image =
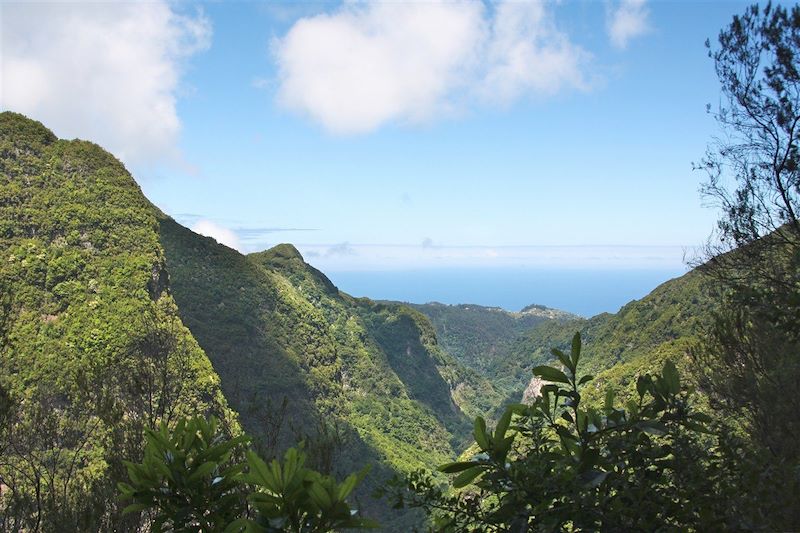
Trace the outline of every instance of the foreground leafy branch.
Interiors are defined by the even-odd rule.
[[[331,476],[326,476],[305,467],[306,455],[300,450],[290,447],[282,462],[274,460],[267,464],[254,451],[244,449],[249,440],[246,436],[230,437],[220,430],[217,419],[198,417],[180,421],[172,431],[164,424],[156,431],[148,431],[144,460],[141,464],[126,462],[130,483],[119,483],[122,500],[131,502],[124,510],[125,514],[139,512],[148,514],[154,531],[196,532],[281,532],[314,533],[345,529],[377,527],[375,522],[358,516],[356,511],[351,509],[346,500],[367,472],[367,468],[339,483]]]
[[[533,403],[509,405],[492,432],[481,417],[475,419],[472,459],[441,465],[439,472],[454,475],[449,486],[440,486],[438,475],[420,470],[405,479],[397,479],[385,490],[398,507],[423,507],[431,517],[431,528],[436,531],[535,531],[657,530],[675,528],[716,529],[725,522],[725,509],[719,493],[714,462],[708,451],[710,417],[691,408],[691,388],[683,386],[675,364],[667,360],[660,375],[640,377],[636,384],[636,395],[623,406],[618,405],[613,390],[608,390],[603,407],[585,406],[580,391],[592,380],[592,376],[578,376],[581,348],[580,334],[574,335],[570,354],[552,350],[562,367],[538,366],[532,372],[548,382]]]
[[[559,366],[537,366],[532,373],[546,381],[532,403],[509,405],[492,430],[480,416],[475,419],[470,459],[443,464],[437,473],[419,470],[392,482],[381,491],[396,506],[424,509],[432,532],[460,532],[734,530],[774,529],[773,525],[792,524],[778,515],[776,522],[762,513],[792,498],[775,499],[781,488],[763,481],[765,467],[723,424],[694,407],[692,387],[683,382],[675,365],[667,360],[659,374],[639,376],[630,400],[619,402],[613,390],[607,390],[602,406],[587,405],[582,394],[594,377],[578,374],[582,348],[580,334],[574,335],[569,355],[555,348],[552,353]],[[124,499],[130,503],[124,513],[142,513],[154,531],[231,532],[319,532],[378,526],[375,522],[359,517],[346,501],[367,470],[348,476],[342,483],[306,467],[306,456],[301,449],[290,448],[282,459],[267,463],[247,447],[248,437],[231,437],[222,432],[216,419],[195,418],[179,422],[172,431],[165,425],[148,433],[143,463],[127,463],[130,482],[118,485]]]

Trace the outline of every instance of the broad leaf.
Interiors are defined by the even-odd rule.
[[[547,381],[569,384],[569,379],[562,371],[549,366],[543,365],[535,367],[532,371],[534,375],[538,376]]]

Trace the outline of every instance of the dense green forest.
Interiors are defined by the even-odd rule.
[[[679,278],[668,281],[640,300],[630,302],[615,313],[605,313],[586,319],[564,312],[531,305],[519,314],[498,309],[466,304],[454,306],[438,304],[412,305],[428,316],[435,327],[442,346],[464,365],[476,371],[490,382],[505,396],[506,402],[518,402],[531,379],[531,369],[552,360],[551,347],[566,348],[577,330],[585,340],[584,363],[586,371],[597,375],[596,386],[606,381],[624,387],[641,373],[657,370],[667,358],[684,362],[687,350],[708,323],[714,308],[713,283],[696,270]]]
[[[505,396],[518,394],[519,377],[500,370],[519,354],[516,348],[522,338],[536,326],[553,322],[559,324],[579,319],[576,315],[534,304],[528,306],[519,313],[506,311],[502,309],[471,304],[449,305],[437,303],[407,304],[427,316],[436,330],[436,335],[443,348],[465,366],[485,377]]]
[[[533,372],[546,393],[560,377],[541,370],[543,363],[561,363],[552,348],[568,350],[578,330],[582,336],[581,371],[595,377],[580,384],[585,402],[601,406],[607,391],[616,389],[623,400],[636,397],[641,377],[657,374],[674,361],[684,375],[694,372],[694,352],[717,322],[720,286],[704,267],[669,282],[617,312],[586,319],[534,305],[521,314],[477,306],[413,305],[356,299],[344,294],[288,244],[246,256],[184,228],[151,205],[119,162],[94,144],[58,140],[40,124],[13,113],[0,114],[3,144],[3,313],[2,432],[3,529],[53,529],[56,523],[70,530],[134,529],[161,515],[146,511],[167,504],[147,498],[146,479],[158,486],[156,446],[171,447],[172,453],[207,457],[216,442],[232,442],[219,456],[214,472],[244,472],[275,461],[303,461],[306,482],[339,491],[335,481],[370,464],[373,468],[347,484],[361,514],[379,518],[384,528],[403,530],[425,521],[421,508],[451,529],[478,529],[479,517],[454,495],[435,492],[447,473],[436,473],[435,467],[492,446],[476,435],[471,419],[534,421],[540,411],[504,411],[504,404],[517,405]],[[258,512],[245,494],[266,491],[263,478],[219,487],[238,496],[218,520]],[[190,422],[206,444],[202,451],[182,450],[185,419],[199,415]],[[142,509],[124,515],[118,482]],[[648,411],[653,425],[670,410],[659,404]],[[520,445],[540,429],[518,427]],[[732,490],[732,479],[715,478],[716,490]],[[639,387],[641,406],[645,395],[678,394]],[[309,492],[296,509],[318,508]],[[708,398],[694,399],[697,412],[708,412]],[[726,461],[731,457],[700,455],[703,462]],[[745,437],[747,424],[725,426]],[[144,461],[137,475],[125,461]],[[208,415],[222,421],[204,427]],[[708,511],[725,515],[712,501]],[[377,488],[388,497],[372,498]],[[679,468],[699,468],[695,461]],[[201,490],[189,484],[182,491]]]
[[[15,113],[0,114],[3,144],[3,282],[2,375],[4,438],[0,475],[5,486],[3,527],[10,530],[36,523],[72,523],[74,529],[125,527],[136,520],[119,516],[115,484],[126,479],[121,461],[142,458],[143,432],[194,414],[218,415],[232,436],[244,429],[254,438],[254,446],[268,461],[302,439],[314,468],[335,474],[357,470],[365,461],[376,466],[355,494],[366,510],[390,516],[385,504],[369,496],[389,476],[453,459],[465,445],[472,417],[488,413],[503,401],[490,383],[442,350],[426,317],[407,306],[356,299],[339,292],[323,274],[307,264],[290,244],[246,256],[183,228],[150,204],[119,161],[89,142],[57,140],[44,126]],[[53,427],[33,443],[30,427]],[[39,484],[49,484],[43,499]]]
[[[702,192],[723,207],[717,230],[696,268],[618,310],[587,319],[535,305],[517,313],[479,306],[415,305],[354,298],[344,293],[288,243],[248,256],[188,230],[151,204],[118,159],[91,142],[61,140],[40,123],[13,112],[0,113],[0,531],[325,531],[361,528],[455,532],[730,530],[788,531],[800,529],[800,394],[800,218],[800,110],[800,8],[752,7],[733,21],[709,50],[722,85],[722,103],[714,116],[728,134],[711,145],[697,168],[708,175]]]
[[[514,393],[518,399],[530,380],[532,367],[552,361],[551,347],[566,348],[574,333],[580,331],[586,345],[584,352],[584,369],[597,377],[596,386],[607,381],[623,388],[639,374],[657,370],[668,357],[680,365],[687,363],[687,350],[710,320],[716,304],[710,294],[714,291],[713,284],[697,271],[692,271],[679,278],[668,281],[640,300],[630,302],[614,314],[604,313],[588,319],[543,322],[531,328],[516,338],[504,357],[495,359],[484,375],[490,380],[501,379],[509,380]]]
[[[366,460],[380,464],[358,492],[369,509],[377,505],[368,495],[387,472],[408,472],[422,465],[434,466],[460,452],[469,431],[469,419],[494,409],[502,399],[489,382],[462,366],[438,346],[435,332],[423,315],[405,306],[353,298],[338,291],[323,274],[306,263],[294,247],[289,244],[246,256],[194,233],[165,217],[159,223],[173,292],[181,316],[211,360],[222,381],[222,390],[265,456],[273,456],[301,438],[325,460],[318,467],[338,473],[354,471]]]
[[[240,432],[235,414],[227,407],[216,371],[179,316],[175,301],[169,292],[164,252],[159,240],[157,214],[118,160],[89,141],[60,141],[42,125],[15,113],[0,114],[0,284],[3,290],[0,323],[0,421],[0,479],[2,490],[0,529],[8,531],[62,528],[73,531],[133,527],[133,521],[120,518],[116,483],[126,478],[122,460],[141,456],[143,430],[197,413],[214,414],[224,421],[229,434]]]

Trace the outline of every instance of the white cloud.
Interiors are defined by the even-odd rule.
[[[554,94],[565,88],[588,88],[583,69],[589,54],[570,41],[567,35],[557,29],[546,4],[539,2],[504,2],[497,5],[492,24],[492,30],[488,45],[487,68],[483,90],[490,98],[505,101],[510,101],[526,93],[550,95]]]
[[[648,19],[649,13],[645,5],[645,0],[622,0],[616,7],[612,7],[608,10],[607,15],[608,34],[612,44],[618,48],[622,49],[626,48],[630,40],[646,33],[649,29]]]
[[[211,24],[202,14],[189,15],[177,13],[165,0],[143,2],[57,2],[3,3],[0,7],[2,63],[0,67],[0,107],[23,113],[41,121],[61,137],[79,137],[97,142],[128,163],[147,163],[177,156],[176,143],[181,124],[176,111],[176,99],[183,67],[188,57],[210,46]]]
[[[556,28],[548,6],[540,3],[515,3],[504,1],[487,8],[482,2],[426,2],[422,3],[362,2],[346,3],[334,12],[302,18],[293,25],[284,37],[274,41],[273,50],[278,66],[278,102],[290,110],[306,115],[331,132],[345,134],[369,132],[388,122],[415,123],[458,111],[467,101],[506,101],[530,94],[551,94],[567,88],[587,88],[581,68],[588,55]]]
[[[200,219],[191,228],[191,230],[202,235],[213,238],[219,243],[234,249],[241,250],[241,244],[237,235],[231,230],[206,219]]]
[[[274,44],[280,73],[279,101],[290,109],[307,114],[333,132],[354,133],[369,131],[389,120],[422,120],[447,103],[452,91],[463,82],[464,72],[474,60],[479,42],[476,38],[482,29],[482,5],[477,3],[459,4],[377,2],[368,4],[345,4],[338,12],[301,19],[291,28],[286,36]]]

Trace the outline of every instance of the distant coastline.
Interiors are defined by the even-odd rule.
[[[605,312],[615,312],[629,301],[641,298],[665,281],[683,275],[686,268],[656,269],[568,269],[524,268],[447,268],[441,269],[364,271],[331,271],[325,272],[339,289],[357,297],[365,296],[377,300],[394,300],[415,303],[439,302],[449,304],[466,303],[499,307],[511,311],[519,311],[530,304],[538,304],[588,317]]]

